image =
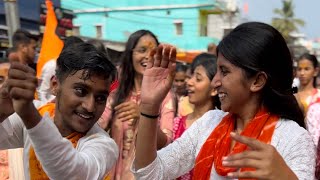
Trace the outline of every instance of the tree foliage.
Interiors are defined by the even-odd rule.
[[[290,36],[291,33],[297,31],[299,26],[304,26],[305,24],[305,22],[301,19],[295,18],[294,15],[294,7],[292,1],[293,0],[283,0],[282,3],[283,6],[282,9],[276,8],[275,10],[274,8],[274,13],[279,16],[272,19],[272,26],[276,28],[279,32],[281,32],[283,36],[287,42],[291,42],[292,38]]]

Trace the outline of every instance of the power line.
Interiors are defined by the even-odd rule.
[[[178,19],[191,20],[195,20],[198,18],[190,17],[170,17],[162,16],[152,15],[140,13],[130,11],[126,11],[125,13],[136,14],[134,15],[145,16],[157,18],[168,19]],[[96,7],[99,6],[97,7],[101,7],[101,5],[99,4],[94,3],[83,0],[76,0],[87,4],[88,4],[92,5]],[[108,8],[107,6],[103,6],[104,8]]]
[[[141,21],[131,20],[123,18],[108,16],[108,18],[114,19],[122,21],[136,23],[146,25],[150,25],[155,26],[153,25],[158,25],[157,28],[168,30],[171,30],[166,27],[162,27],[165,26],[170,26],[174,24],[159,24],[149,23]],[[183,31],[186,32],[184,31],[189,32],[194,32],[198,33],[198,31],[196,31],[184,29]],[[196,25],[188,25],[191,26],[198,26]]]

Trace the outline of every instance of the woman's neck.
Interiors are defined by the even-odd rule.
[[[243,131],[243,130],[246,126],[255,116],[262,106],[260,101],[257,100],[259,99],[253,99],[247,103],[241,106],[243,107],[240,112],[236,113],[235,114],[236,120],[235,118],[236,125],[236,129],[239,133]]]
[[[134,90],[137,92],[141,90],[142,80],[143,76],[138,74],[136,74],[134,78]]]
[[[314,90],[315,89],[313,85],[313,81],[309,82],[308,84],[304,85],[300,85],[299,90],[299,92],[309,92]]]
[[[196,120],[203,116],[203,114],[204,114],[210,110],[214,109],[214,107],[211,101],[208,102],[204,104],[200,105],[195,104],[194,109],[194,111],[190,114],[187,116],[191,118],[189,119],[193,119]]]

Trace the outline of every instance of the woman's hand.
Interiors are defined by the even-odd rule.
[[[135,122],[139,119],[140,115],[139,106],[135,103],[131,101],[126,102],[119,104],[121,105],[116,106],[114,110],[115,110],[115,114],[118,120],[122,122],[127,121],[129,121],[128,122],[130,126],[134,126]]]
[[[145,71],[143,75],[143,78],[141,90],[141,104],[144,113],[152,115],[156,115],[163,100],[166,96],[172,85],[175,73],[176,63],[176,48],[170,45],[159,45],[158,47],[150,52],[150,59],[148,63]]]
[[[246,145],[249,147],[249,150],[244,151],[244,152],[228,156],[229,157],[224,157],[222,164],[227,167],[242,168],[254,168],[256,171],[246,171],[242,172],[240,171],[228,173],[227,177],[232,178],[250,178],[271,180],[278,179],[289,179],[291,180],[298,179],[294,173],[287,165],[282,157],[272,145],[266,144],[255,139],[246,137],[245,136],[241,136],[235,133],[231,133],[231,136],[234,140]]]

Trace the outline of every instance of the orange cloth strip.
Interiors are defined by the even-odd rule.
[[[49,61],[53,59],[57,59],[59,57],[60,53],[61,52],[64,45],[63,41],[58,37],[56,33],[56,29],[58,24],[54,9],[53,4],[51,0],[46,0],[47,13],[45,29],[44,31],[42,43],[38,61],[37,64],[37,77],[40,78],[41,76],[42,71],[42,67]]]
[[[31,145],[29,152],[29,165],[30,179],[33,180],[49,180],[48,176],[47,176],[42,167],[40,162],[39,162],[37,158],[33,147]],[[47,111],[52,119],[53,118],[55,113],[55,104],[53,103],[49,103],[39,108],[38,110],[41,116],[43,116]],[[78,142],[80,138],[84,136],[82,133],[75,132],[66,137],[72,144],[74,148],[76,147]]]
[[[229,155],[240,153],[246,150],[247,146],[243,144],[237,142],[230,152],[232,140],[230,134],[234,130],[235,126],[235,116],[231,114],[227,114],[223,119],[210,135],[202,147],[196,159],[193,179],[209,180],[213,163],[217,173],[222,176],[226,176],[229,172],[233,172],[238,169],[226,167],[222,166],[222,158]],[[268,112],[265,108],[262,108],[255,116],[246,126],[240,135],[253,138],[265,143],[270,144],[274,130],[279,118],[277,115],[273,115]],[[255,169],[249,168],[242,168],[241,171],[251,171]]]

